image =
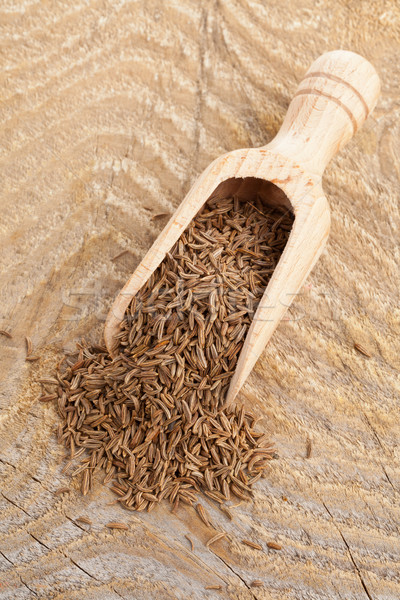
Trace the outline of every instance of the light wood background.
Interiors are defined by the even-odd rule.
[[[392,1],[274,0],[158,0],[28,1],[3,0],[0,10],[1,76],[1,131],[0,246],[1,288],[0,327],[11,332],[12,340],[0,335],[0,599],[167,600],[171,599],[394,600],[400,599],[400,486],[399,449],[400,289],[399,212],[400,142],[399,64],[400,7]],[[85,499],[62,471],[64,451],[55,441],[56,411],[37,402],[40,375],[51,372],[62,348],[72,348],[81,335],[97,341],[113,298],[167,221],[154,215],[172,212],[203,168],[219,154],[236,148],[263,145],[277,132],[292,95],[305,70],[320,53],[337,48],[356,50],[372,62],[382,78],[382,95],[374,115],[326,171],[324,186],[332,208],[332,230],[329,245],[304,289],[253,372],[240,397],[262,417],[261,425],[275,442],[280,458],[271,462],[270,474],[256,485],[255,501],[238,507],[232,522],[208,504],[213,520],[230,535],[208,550],[203,543],[211,536],[190,508],[171,515],[166,504],[149,514],[128,513],[113,504],[114,496],[100,481]],[[40,361],[25,363],[24,335],[31,335]],[[111,520],[125,521],[130,531],[108,531],[104,525]],[[256,551],[239,543],[245,537],[262,543],[264,551]],[[354,341],[362,344],[372,354],[370,359],[353,350]],[[73,522],[80,515],[91,516],[93,527]],[[270,539],[283,544],[281,552],[266,549]],[[58,497],[53,493],[62,486],[71,486],[71,492]],[[205,585],[223,585],[222,591],[205,591]],[[306,458],[307,437],[312,441],[312,457]],[[264,588],[250,587],[255,578],[264,581]],[[184,534],[194,539],[193,553]],[[125,248],[130,252],[113,261]]]

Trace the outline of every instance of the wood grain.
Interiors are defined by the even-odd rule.
[[[398,73],[400,10],[394,3],[290,2],[285,5],[273,0],[161,1],[44,3],[4,1],[0,10],[2,64],[0,142],[2,180],[0,234],[1,309],[0,328],[11,332],[11,340],[1,335],[0,444],[0,599],[181,599],[185,598],[397,600],[400,596],[399,491],[399,405],[400,335],[398,234],[400,223],[398,195],[400,172]],[[333,213],[330,241],[322,258],[256,366],[239,397],[263,417],[261,423],[276,444],[279,459],[272,461],[269,476],[257,483],[255,502],[235,507],[233,521],[204,501],[212,520],[229,535],[206,549],[211,533],[192,510],[179,509],[173,516],[165,505],[147,515],[123,512],[100,481],[85,499],[78,494],[78,484],[62,473],[63,453],[54,436],[57,419],[54,407],[37,403],[40,377],[51,372],[61,352],[83,336],[98,340],[110,303],[166,223],[152,218],[159,213],[172,214],[200,172],[218,155],[237,148],[260,146],[276,134],[296,85],[309,65],[320,53],[338,47],[354,50],[373,62],[383,82],[382,98],[372,118],[327,169],[323,184]],[[24,337],[29,336],[41,361],[26,363]],[[109,521],[127,522],[129,531],[107,530]],[[242,545],[242,538],[261,543],[263,552]],[[353,349],[358,342],[372,355],[370,359]],[[280,552],[266,547],[271,540],[283,545]],[[76,521],[82,514],[93,521],[92,527]],[[66,485],[73,491],[56,496],[56,490]],[[250,588],[253,580],[263,580],[264,588]],[[222,585],[222,591],[204,589],[207,585]],[[313,446],[311,456],[306,459],[308,438]],[[192,553],[185,533],[195,541]],[[113,261],[125,249],[130,251]]]

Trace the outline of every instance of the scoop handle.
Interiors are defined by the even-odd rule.
[[[375,106],[380,92],[380,80],[373,66],[361,56],[349,51],[338,50],[323,54],[312,64],[299,86],[291,102],[281,128],[277,135],[267,147],[271,151],[281,154],[302,165],[308,172],[321,175],[329,161],[350,139],[361,126]]]

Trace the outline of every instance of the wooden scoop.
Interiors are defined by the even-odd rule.
[[[208,199],[229,197],[234,194],[251,201],[257,194],[268,206],[277,206],[293,211],[295,219],[287,244],[262,298],[246,337],[227,396],[227,402],[233,401],[281,319],[320,255],[327,240],[330,224],[330,210],[321,185],[322,174],[328,162],[350,139],[372,111],[379,95],[380,85],[378,75],[370,63],[356,53],[338,50],[324,54],[313,63],[296,91],[280,131],[268,145],[259,148],[234,150],[218,158],[202,173],[114,302],[107,317],[104,334],[106,345],[111,355],[115,355],[118,345],[115,339],[129,303],[155,270],[201,208]]]

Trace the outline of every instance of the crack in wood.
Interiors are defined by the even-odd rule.
[[[83,572],[92,579],[93,579],[96,581],[101,581],[95,577],[95,576],[91,574],[82,567],[75,561],[69,556],[66,554],[63,555],[70,560],[72,564],[82,571]]]
[[[49,551],[53,550],[49,547],[43,542],[33,534],[32,533],[28,531],[28,534],[38,543]]]
[[[67,515],[64,512],[63,514],[65,517],[67,519],[77,527],[81,530],[85,532],[89,531],[83,527],[82,526]]]
[[[325,508],[331,519],[333,524],[341,537],[344,544],[345,545],[351,561],[358,576],[361,584],[369,600],[373,600],[373,599],[367,587],[363,577],[359,568],[353,556],[350,546],[344,536],[338,525],[336,523],[334,519],[332,514],[325,503],[326,502],[321,502]]]
[[[227,568],[239,579],[240,579],[245,586],[249,591],[254,599],[258,600],[257,596],[255,594],[248,584],[246,582],[241,576],[240,574],[236,572],[230,564],[223,558],[217,554],[211,548],[210,550],[214,556],[215,556],[224,563]]]
[[[22,577],[17,571],[16,574],[23,585],[33,594],[37,597],[38,595],[22,578]],[[12,561],[0,550],[0,555],[8,562],[14,567],[18,568],[14,562]]]
[[[382,449],[386,454],[387,450],[387,449],[382,442],[376,430],[373,426],[368,417],[364,411],[362,411],[363,416],[372,432],[375,438]],[[397,492],[398,491],[392,482],[384,466],[380,461],[379,463],[385,475],[385,477],[390,485],[393,489],[393,490]]]
[[[7,561],[12,565],[15,566],[15,563],[13,562],[0,550],[0,555]]]
[[[115,588],[111,586],[111,589],[115,592],[118,597],[122,598],[122,600],[126,600],[126,598],[120,594],[119,593]]]
[[[182,551],[188,558],[191,561],[197,566],[201,566],[205,571],[209,571],[214,574],[217,578],[222,580],[225,585],[225,581],[218,572],[214,570],[211,566],[204,562],[200,557],[185,546],[183,544],[179,543],[180,548]],[[149,526],[142,523],[142,525],[146,531],[150,534],[161,544],[165,545],[166,548],[172,552],[174,552],[175,548],[167,543],[165,539],[153,532]]]
[[[15,502],[10,499],[2,492],[0,492],[3,497],[9,502],[23,512],[32,519],[32,515],[29,514],[26,510],[21,507]]]
[[[38,597],[38,594],[22,579],[21,575],[18,574],[18,576],[23,585],[36,597]]]
[[[2,463],[11,467],[16,470],[18,468],[15,465],[0,457],[0,462],[2,462]]]
[[[399,491],[397,489],[392,482],[384,466],[381,464],[382,469],[388,482],[391,486],[395,492]]]
[[[27,475],[36,482],[45,490],[51,494],[51,490],[44,486],[42,482],[35,476],[31,473],[27,472],[26,475]],[[11,467],[15,470],[18,470],[17,466],[0,457],[0,462]]]

